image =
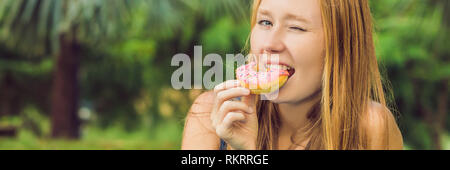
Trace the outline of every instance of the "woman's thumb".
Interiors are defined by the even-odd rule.
[[[251,107],[253,111],[256,111],[256,96],[258,96],[254,94],[250,94],[246,96],[242,96],[241,101],[246,104],[250,107]]]

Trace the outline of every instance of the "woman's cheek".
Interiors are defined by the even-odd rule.
[[[262,44],[260,44],[264,42],[264,36],[263,31],[259,30],[256,26],[254,27],[251,33],[250,44],[252,52],[255,52],[262,51]]]
[[[298,40],[290,44],[297,44],[297,47],[291,47],[292,51],[292,54],[294,58],[296,69],[296,74],[295,84],[300,84],[303,86],[298,87],[297,95],[302,99],[310,95],[320,89],[322,80],[323,66],[322,67],[323,59],[323,52],[322,46],[317,44],[317,40],[311,39],[306,39],[306,38],[301,41]]]

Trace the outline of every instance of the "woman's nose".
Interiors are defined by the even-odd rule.
[[[282,41],[282,32],[279,30],[275,28],[271,31],[269,32],[265,40],[263,48],[264,48],[264,52],[265,51],[273,54],[280,53],[284,50],[285,47]]]

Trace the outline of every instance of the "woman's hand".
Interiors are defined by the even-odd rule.
[[[214,89],[215,100],[211,114],[212,125],[215,129],[218,136],[229,144],[232,149],[256,150],[256,141],[258,130],[258,123],[255,102],[255,95],[250,94],[250,91],[240,85],[239,81],[235,80],[230,80],[217,85]],[[232,98],[241,97],[241,101],[232,101]]]

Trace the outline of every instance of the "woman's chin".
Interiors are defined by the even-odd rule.
[[[276,91],[269,93],[261,94],[261,100],[270,100],[272,102],[276,102],[279,98],[279,90],[276,90]]]
[[[282,86],[282,88],[280,88],[280,89],[270,93],[266,94],[262,94],[261,97],[262,100],[269,100],[273,103],[280,103],[289,102],[287,101],[286,100],[286,96],[287,98],[285,91]]]
[[[295,87],[297,77],[295,76],[291,76],[284,84],[281,88],[270,93],[261,95],[261,99],[265,100],[269,100],[273,103],[278,103],[276,104],[283,103],[291,103],[297,101],[295,100],[297,99],[293,98],[292,93],[298,92],[298,87]]]

